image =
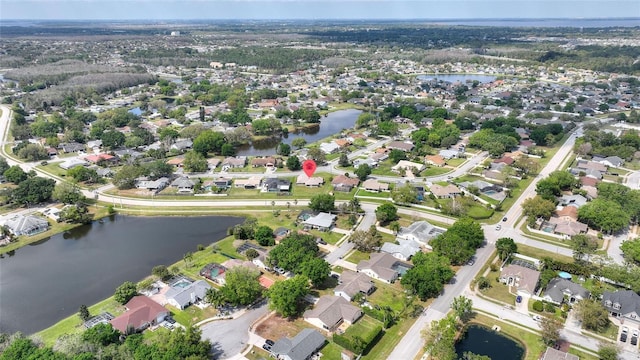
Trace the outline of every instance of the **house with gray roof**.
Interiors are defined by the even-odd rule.
[[[625,321],[632,321],[633,323],[640,324],[640,295],[631,290],[624,290],[613,292],[605,291],[602,296],[602,303],[612,316]]]
[[[398,244],[390,242],[385,242],[380,249],[381,252],[387,253],[400,260],[405,261],[409,261],[412,256],[421,251],[420,244],[412,240],[401,239],[397,239]]]
[[[567,303],[572,304],[581,300],[589,298],[590,292],[580,285],[569,280],[557,277],[551,280],[545,289],[543,298],[548,301],[557,304],[561,304],[565,302],[565,298]]]
[[[172,144],[170,148],[176,150],[181,151],[185,151],[192,148],[193,144],[192,140],[188,139],[184,139],[186,140],[181,140],[177,141],[173,144]]]
[[[551,347],[547,347],[545,352],[544,352],[540,358],[540,360],[579,360],[580,358],[579,356],[555,349]]]
[[[392,141],[386,145],[387,150],[388,149],[395,150],[393,149],[400,150],[406,152],[410,152],[414,148],[414,144],[410,142],[396,141]]]
[[[323,335],[316,330],[307,328],[305,328],[299,332],[296,336],[290,339],[288,338],[282,338],[275,342],[271,349],[271,353],[281,360],[307,360],[323,346],[325,345],[326,339]]]
[[[329,142],[331,143],[321,143],[319,147],[321,151],[325,153],[326,154],[331,154],[337,152],[340,148],[341,147],[337,144],[333,142]]]
[[[73,153],[83,151],[86,149],[85,145],[83,144],[73,142],[71,143],[63,143],[58,146],[59,149],[66,153]]]
[[[572,206],[578,208],[586,204],[588,200],[583,196],[579,194],[573,194],[571,195],[563,195],[560,199],[560,205],[565,206]]]
[[[192,193],[195,185],[194,181],[186,177],[177,177],[170,185],[171,187],[176,188],[178,193]]]
[[[13,235],[18,236],[24,235],[30,236],[49,230],[49,224],[46,220],[36,216],[32,215],[17,215],[8,219],[4,224]]]
[[[66,170],[79,166],[88,166],[89,164],[90,163],[82,159],[76,158],[70,158],[59,164],[58,166],[63,169]]]
[[[444,158],[444,159],[448,160],[452,158],[457,158],[463,155],[464,155],[464,151],[453,150],[447,149],[443,149],[445,150],[440,150],[438,154]]]
[[[530,296],[534,294],[540,277],[540,272],[530,268],[518,265],[511,264],[502,269],[499,280],[509,286],[514,286],[520,295]]]
[[[146,178],[140,178],[136,180],[136,187],[139,189],[144,189],[152,191],[159,191],[165,188],[169,183],[169,179],[166,177],[162,177],[155,180],[149,180]]]
[[[315,305],[313,309],[305,311],[303,315],[304,320],[324,330],[331,331],[335,331],[342,323],[352,324],[360,318],[363,314],[362,310],[358,307],[353,305],[347,300],[340,296],[328,295],[322,295]]]
[[[302,223],[306,226],[323,231],[328,231],[333,226],[337,216],[329,213],[320,212],[316,215],[310,217]]]
[[[429,247],[428,243],[432,239],[441,234],[446,230],[436,227],[426,221],[416,221],[409,226],[401,228],[397,235],[397,240],[410,240],[416,242],[421,245]]]
[[[398,277],[412,267],[412,265],[401,261],[389,254],[385,253],[372,253],[369,260],[363,260],[359,262],[356,268],[358,272],[361,272],[375,279],[388,283],[393,283]]]
[[[348,270],[344,270],[340,275],[340,283],[334,290],[334,295],[343,297],[350,302],[358,293],[369,295],[376,289],[372,280],[367,274],[355,272]]]
[[[169,290],[165,294],[165,296],[167,303],[179,309],[183,309],[200,300],[204,299],[207,290],[212,287],[204,280],[199,280],[186,284],[187,281],[180,280],[179,282],[171,286]]]
[[[142,157],[144,154],[141,152],[131,149],[120,149],[113,152],[120,158],[128,157],[131,159],[136,159]]]

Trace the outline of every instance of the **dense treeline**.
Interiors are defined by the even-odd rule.
[[[57,84],[74,76],[79,75],[99,73],[114,73],[137,72],[141,72],[141,69],[131,68],[119,68],[103,65],[99,65],[89,64],[82,61],[74,60],[62,60],[57,62],[48,64],[25,67],[8,71],[4,76],[7,79],[14,80],[25,86],[34,83]]]
[[[590,69],[598,71],[623,73],[630,74],[636,74],[640,73],[640,64],[637,60],[640,55],[640,48],[635,46],[603,46],[591,45],[589,46],[578,46],[574,49],[567,51],[549,51],[538,57],[538,61],[545,63],[551,63],[563,66],[567,66]]]
[[[281,71],[294,70],[298,68],[302,68],[305,64],[314,61],[319,61],[337,55],[337,52],[329,50],[305,49],[300,49],[276,47],[255,47],[249,47],[222,49],[217,50],[211,54],[211,60],[227,63],[235,63],[242,66],[256,66],[260,68]]]
[[[640,148],[640,137],[637,131],[631,130],[627,131],[619,137],[614,134],[602,131],[599,131],[598,127],[594,126],[586,126],[583,136],[577,140],[574,149],[581,156],[589,155],[612,156],[617,156],[626,160],[631,160]]]

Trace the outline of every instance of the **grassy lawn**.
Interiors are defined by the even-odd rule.
[[[383,335],[379,340],[361,359],[366,360],[373,360],[386,359],[388,356],[406,333],[411,327],[416,320],[412,318],[407,318],[399,321],[391,327],[383,331]]]
[[[518,243],[517,245],[518,253],[535,258],[540,259],[547,257],[551,258],[551,259],[567,263],[570,263],[574,261],[572,257],[570,257],[540,249],[530,246]]]
[[[73,314],[52,326],[37,333],[37,334],[47,346],[52,346],[61,335],[67,334],[78,333],[84,330],[84,326],[82,326],[82,322],[77,314]],[[114,300],[113,297],[109,297],[109,298],[89,307],[89,311],[92,316],[100,314],[104,312],[108,312],[115,316],[122,314],[125,310],[125,308]]]
[[[389,199],[391,196],[390,192],[372,192],[364,190],[359,188],[356,193],[355,196],[359,196],[374,197],[384,199]]]
[[[465,158],[453,158],[446,161],[446,164],[453,167],[457,167],[464,163],[467,159]]]
[[[210,306],[204,309],[201,309],[194,305],[190,306],[183,310],[181,310],[170,305],[164,306],[170,311],[173,317],[177,322],[186,327],[190,325],[194,324],[202,320],[215,316],[219,312]]]
[[[477,204],[471,207],[470,207],[468,211],[467,210],[467,215],[472,218],[477,220],[480,219],[485,219],[489,218],[493,214],[493,210],[489,209],[484,206],[480,204]]]
[[[491,272],[487,275],[487,279],[491,282],[491,287],[481,291],[483,295],[494,299],[511,305],[515,304],[515,295],[509,293],[509,287],[506,285],[495,281],[496,277],[499,276],[499,272],[497,271],[495,272]]]
[[[353,263],[357,265],[360,261],[369,259],[370,255],[369,253],[365,253],[358,250],[354,250],[345,260]]]
[[[252,346],[250,350],[245,356],[248,360],[263,360],[270,359],[270,355],[269,353],[258,346]]]
[[[311,230],[310,233],[315,236],[321,238],[325,241],[330,244],[334,244],[335,245],[344,235],[339,233],[330,231],[326,232],[321,231],[317,230]]]
[[[364,315],[354,324],[349,327],[346,331],[344,335],[352,339],[356,337],[359,337],[366,341],[372,338],[371,334],[375,331],[377,327],[382,327],[382,323],[379,321],[367,315]]]
[[[63,179],[66,177],[66,170],[63,169],[59,167],[60,162],[55,162],[57,163],[48,163],[48,164],[44,166],[40,165],[36,166],[37,169],[42,170],[42,171]]]
[[[372,175],[394,176],[398,176],[399,175],[391,170],[391,169],[395,164],[389,159],[379,162],[378,166],[372,169]]]
[[[393,284],[387,284],[374,280],[376,290],[371,295],[367,297],[367,301],[373,304],[381,307],[388,306],[396,312],[401,312],[404,308],[404,303],[407,298],[398,280]]]
[[[560,239],[552,236],[548,236],[543,234],[534,233],[529,230],[526,223],[524,223],[521,227],[522,232],[537,240],[546,242],[563,247],[565,247],[569,248],[570,246]],[[602,245],[602,240],[599,240],[599,247],[603,246]]]
[[[204,266],[210,263],[221,263],[230,260],[228,256],[223,255],[223,253],[238,258],[245,258],[236,252],[233,242],[235,240],[231,237],[228,237],[223,240],[215,243],[218,250],[214,254],[212,245],[207,246],[204,250],[192,252],[193,258],[187,262],[181,260],[172,265],[171,267],[177,267],[183,274],[195,279],[200,278],[199,273]]]
[[[444,174],[452,171],[452,169],[451,168],[441,167],[430,167],[422,172],[421,172],[420,176],[425,177],[436,176]]]

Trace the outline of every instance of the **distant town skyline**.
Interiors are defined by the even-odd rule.
[[[175,20],[198,19],[357,19],[425,19],[436,20],[459,19],[530,19],[553,18],[626,18],[640,17],[640,1],[633,0],[367,0],[150,0],[1,0],[0,5],[0,21],[13,19],[82,20]]]

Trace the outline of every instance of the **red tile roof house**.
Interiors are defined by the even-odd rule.
[[[145,296],[134,296],[125,306],[127,311],[121,315],[111,320],[110,322],[113,327],[124,334],[128,334],[144,330],[148,327],[158,324],[164,320],[169,314],[169,310],[160,305],[149,298]]]
[[[90,155],[85,157],[84,160],[90,162],[94,164],[96,164],[102,161],[114,163],[118,160],[115,156],[107,154],[101,153],[103,154]]]

